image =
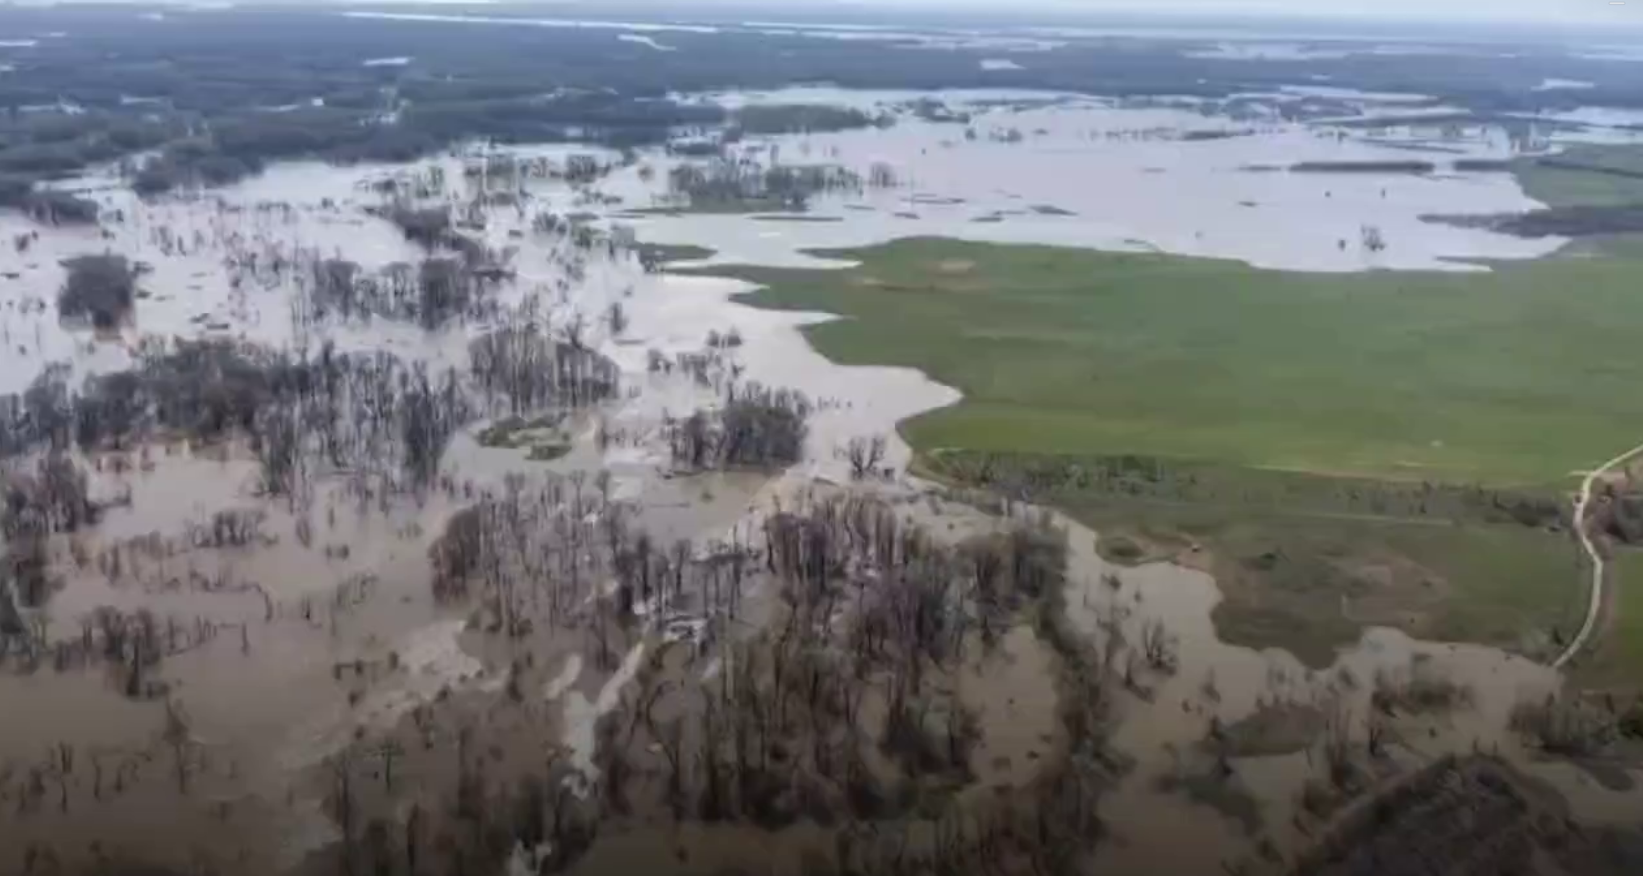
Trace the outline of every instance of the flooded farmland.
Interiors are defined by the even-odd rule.
[[[45,227],[8,213],[0,265],[0,393],[173,367],[186,339],[223,352],[191,360],[206,383],[258,359],[275,416],[251,411],[245,430],[64,424],[55,450],[9,461],[8,489],[21,496],[79,470],[78,505],[96,518],[31,534],[44,596],[19,608],[0,676],[0,703],[29,712],[0,742],[0,835],[72,869],[109,853],[207,873],[348,869],[398,853],[513,871],[621,872],[658,862],[802,871],[806,854],[836,854],[878,873],[881,836],[840,847],[816,828],[849,814],[897,821],[901,848],[1050,861],[1052,841],[1103,830],[1095,861],[1115,872],[1257,872],[1300,851],[1353,788],[1446,754],[1498,753],[1557,790],[1580,820],[1623,823],[1643,810],[1638,771],[1535,761],[1508,729],[1514,708],[1558,693],[1556,672],[1503,652],[1372,632],[1325,671],[1218,641],[1209,615],[1220,597],[1210,576],[1175,564],[1111,567],[1096,554],[1097,534],[1062,516],[955,494],[912,477],[896,423],[960,397],[912,369],[840,367],[812,350],[799,330],[828,315],[759,310],[735,301],[745,283],[659,270],[639,242],[711,249],[693,264],[827,265],[806,252],[922,235],[1204,255],[1298,270],[1478,269],[1472,261],[1543,256],[1563,243],[1422,222],[1428,213],[1506,213],[1534,207],[1507,173],[1455,171],[1453,162],[1552,147],[1487,127],[1391,132],[1288,119],[1304,101],[1382,108],[1400,96],[1283,92],[1216,104],[946,92],[939,114],[919,94],[802,90],[715,100],[853,105],[896,116],[885,128],[743,139],[722,162],[756,176],[787,163],[843,168],[842,179],[776,211],[698,212],[669,188],[688,158],[659,151],[476,147],[408,166],[284,163],[235,186],[143,202],[112,171],[61,185],[103,204],[102,228]],[[119,254],[133,266],[134,301],[110,326],[60,322],[55,303],[72,258]],[[1432,173],[1366,173],[1349,166],[1407,159],[1407,140],[1443,139],[1443,167]],[[794,762],[819,778],[797,789],[759,787],[758,778]],[[973,806],[976,835],[929,810],[951,796]],[[675,836],[689,781],[713,816]],[[479,282],[446,289],[430,262],[458,259]],[[960,595],[941,583],[970,567],[998,591]],[[753,417],[751,448],[727,446],[731,415]],[[887,727],[897,746],[853,745],[857,726]],[[1444,691],[1418,708],[1386,705],[1415,688]],[[416,229],[428,210],[448,218],[433,245]],[[520,812],[535,813],[537,829],[498,839]],[[1040,599],[1064,608],[1062,621],[1035,616]],[[786,818],[759,826],[751,800]]]

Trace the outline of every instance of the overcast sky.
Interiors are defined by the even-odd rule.
[[[1610,0],[1149,0],[1016,0],[1008,8],[1024,13],[1032,9],[1074,12],[1216,13],[1221,14],[1256,13],[1307,16],[1368,16],[1384,18],[1490,21],[1540,21],[1573,24],[1607,23],[1643,25],[1643,0],[1628,0],[1627,5],[1611,5]],[[999,0],[770,0],[761,6],[765,16],[779,20],[783,8],[836,8],[842,13],[852,9],[881,11],[893,8],[1002,11]],[[747,7],[750,0],[637,0],[641,4],[679,9],[700,8],[726,4]],[[587,0],[545,0],[544,5],[595,7],[601,4]]]

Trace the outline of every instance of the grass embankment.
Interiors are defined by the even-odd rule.
[[[1573,631],[1580,607],[1573,542],[1530,513],[1526,525],[1499,511],[1516,503],[1557,507],[1571,472],[1635,443],[1643,417],[1642,366],[1625,353],[1643,330],[1642,262],[1621,259],[1547,260],[1485,273],[1388,273],[1330,275],[1278,272],[1208,259],[921,239],[829,255],[861,262],[844,272],[738,268],[729,273],[766,285],[748,299],[763,307],[834,311],[847,318],[807,330],[817,349],[837,362],[912,366],[964,391],[963,403],[906,422],[902,429],[925,463],[976,479],[978,465],[1003,472],[1077,463],[1082,476],[1048,478],[1050,499],[1093,523],[1185,552],[1220,576],[1227,599],[1216,618],[1225,637],[1248,644],[1285,646],[1316,665],[1368,623],[1396,624],[1420,635],[1521,647]],[[1089,476],[1125,454],[1146,454],[1174,473],[1162,479]],[[1475,501],[1419,502],[1425,484],[1447,496],[1437,485],[1488,484]]]

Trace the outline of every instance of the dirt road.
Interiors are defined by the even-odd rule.
[[[1587,474],[1583,481],[1575,506],[1574,515],[1575,532],[1592,563],[1591,580],[1587,613],[1581,628],[1551,665],[1556,669],[1563,669],[1587,644],[1597,627],[1604,596],[1605,576],[1605,562],[1596,547],[1586,526],[1586,514],[1596,482],[1606,472],[1624,464],[1632,458],[1643,453],[1643,445],[1639,445],[1615,457]]]

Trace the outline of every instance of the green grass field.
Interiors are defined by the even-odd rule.
[[[1534,158],[1525,158],[1515,162],[1515,173],[1527,196],[1551,206],[1586,205],[1613,206],[1643,202],[1643,176],[1636,178],[1547,165]],[[1643,174],[1643,151],[1631,146],[1597,145],[1574,146],[1554,158],[1559,162]]]
[[[1643,334],[1643,262],[1617,259],[1546,260],[1487,273],[1305,274],[1262,270],[1227,261],[913,238],[861,251],[824,253],[863,262],[845,272],[736,268],[733,274],[768,286],[749,298],[759,306],[827,310],[846,318],[809,330],[817,349],[837,361],[915,366],[964,392],[965,402],[903,424],[915,447],[1076,454],[1138,453],[1264,468],[1504,484],[1553,482],[1636,443],[1643,420],[1643,363],[1627,352]]]

